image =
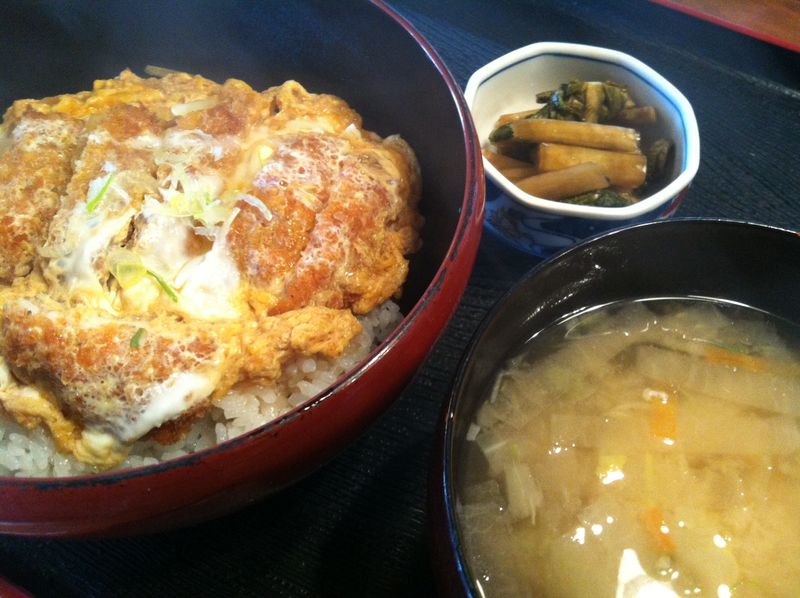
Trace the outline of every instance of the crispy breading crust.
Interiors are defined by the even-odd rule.
[[[42,297],[5,303],[1,320],[0,341],[6,361],[18,378],[25,383],[42,385],[59,398],[66,413],[85,423],[110,428],[106,430],[124,436],[120,429],[114,429],[115,422],[135,420],[137,414],[148,406],[142,404],[147,387],[166,382],[174,372],[216,369],[222,363],[237,369],[241,346],[234,344],[239,337],[227,330],[225,324],[209,326],[177,321],[166,317],[153,320],[121,320],[96,309],[80,306],[66,308]],[[144,330],[139,346],[132,348],[131,341],[140,329]]]
[[[46,238],[49,223],[59,208],[60,197],[71,179],[73,162],[80,149],[83,123],[68,116],[56,114],[43,114],[31,109],[24,112],[14,126],[10,127],[8,134],[14,141],[13,145],[0,155],[0,282],[11,283],[15,277],[25,276],[31,272],[37,249]]]

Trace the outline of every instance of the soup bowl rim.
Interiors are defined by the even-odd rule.
[[[449,571],[440,571],[440,583],[444,587],[441,578],[447,576],[451,585],[447,589],[450,595],[468,596],[479,595],[469,574],[469,564],[462,548],[463,544],[455,508],[455,484],[454,461],[456,412],[463,392],[466,375],[472,364],[488,329],[503,312],[508,302],[531,280],[558,261],[569,259],[571,255],[585,251],[587,247],[606,239],[627,233],[635,229],[645,229],[653,227],[673,227],[693,223],[715,226],[732,226],[790,235],[800,238],[800,233],[789,228],[739,219],[710,217],[681,217],[676,219],[645,222],[599,233],[541,261],[529,270],[505,292],[492,306],[469,339],[466,350],[462,355],[441,412],[430,480],[429,509],[436,520],[433,524],[437,526],[434,536],[434,553]],[[563,313],[547,323],[552,324],[592,308],[582,308],[575,311]],[[454,591],[453,582],[457,583],[459,591]]]

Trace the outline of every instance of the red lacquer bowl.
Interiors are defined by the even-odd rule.
[[[308,403],[273,422],[219,446],[155,466],[79,478],[53,479],[0,478],[0,533],[46,536],[93,536],[151,532],[192,523],[240,508],[301,478],[334,456],[390,405],[421,362],[451,316],[470,276],[482,228],[484,188],[480,153],[466,106],[457,84],[433,49],[408,23],[381,2],[361,5],[315,2],[286,6],[282,3],[142,2],[76,5],[44,4],[9,9],[12,26],[15,15],[26,27],[8,27],[17,55],[35,62],[36,69],[17,63],[12,71],[0,67],[0,103],[7,107],[17,97],[39,97],[86,88],[93,79],[112,76],[127,66],[140,73],[150,63],[203,74],[217,81],[236,76],[261,89],[293,77],[313,92],[333,93],[346,99],[364,118],[365,127],[384,135],[398,132],[416,149],[423,171],[424,248],[414,258],[401,305],[406,317],[390,337],[352,372]],[[61,68],[65,35],[72,41],[69,69]]]

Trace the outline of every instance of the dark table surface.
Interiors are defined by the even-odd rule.
[[[329,596],[424,596],[436,593],[426,520],[427,477],[438,417],[461,354],[477,326],[492,304],[538,260],[510,249],[487,232],[482,242],[473,276],[453,320],[414,379],[390,410],[334,461],[296,485],[239,513],[188,529],[153,536],[106,540],[48,540],[0,537],[0,574],[36,596]],[[432,43],[462,86],[475,69],[511,49],[538,41],[563,41],[599,45],[631,53],[661,73],[685,94],[696,110],[702,145],[701,168],[677,216],[744,219],[800,230],[800,55],[778,48],[642,0],[574,1],[463,1],[395,0],[391,4]]]

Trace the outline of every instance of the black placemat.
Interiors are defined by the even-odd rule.
[[[234,515],[188,529],[149,537],[77,541],[0,538],[0,573],[38,596],[306,596],[423,596],[435,592],[426,527],[426,489],[429,461],[440,407],[465,346],[487,309],[538,259],[516,252],[487,232],[465,296],[452,321],[420,371],[392,408],[337,459],[295,486]],[[729,217],[800,229],[800,167],[800,62],[796,54],[640,0],[593,2],[540,1],[534,2],[396,0],[393,4],[435,47],[462,85],[476,68],[511,49],[538,41],[564,41],[600,45],[631,53],[661,73],[688,97],[698,116],[702,147],[701,169],[677,215]]]

